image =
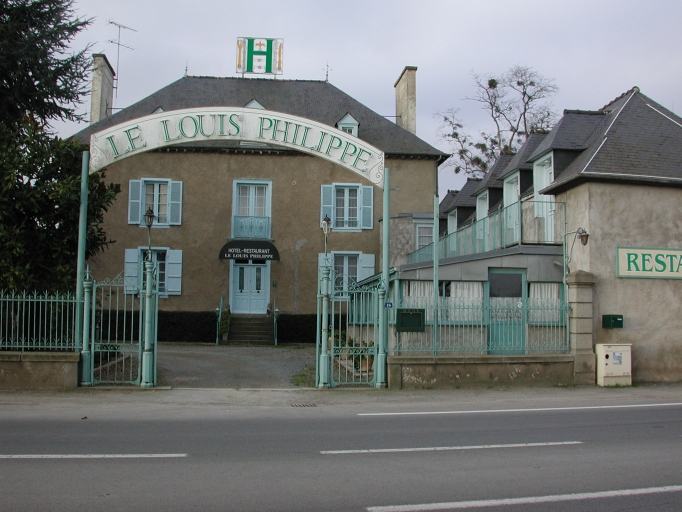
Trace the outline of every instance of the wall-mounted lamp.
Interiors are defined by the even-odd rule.
[[[570,272],[568,265],[571,261],[573,249],[576,241],[579,238],[581,245],[586,246],[589,238],[589,234],[584,228],[580,227],[577,230],[570,232],[565,233],[564,238],[564,279],[568,272]],[[570,250],[567,250],[567,236],[574,233],[574,238]]]
[[[586,246],[588,242],[589,236],[589,235],[583,228],[579,228],[576,232],[576,236],[580,241],[583,246]]]

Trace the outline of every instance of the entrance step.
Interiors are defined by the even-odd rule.
[[[270,345],[274,344],[274,331],[273,318],[270,316],[241,316],[232,314],[231,318],[227,341],[221,343],[226,344],[259,344]]]

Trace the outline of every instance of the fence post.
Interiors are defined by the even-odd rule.
[[[596,384],[596,365],[593,342],[593,287],[596,282],[596,275],[583,271],[568,274],[566,279],[568,290],[568,301],[570,305],[569,322],[570,349],[575,358],[574,363],[574,384]]]
[[[141,387],[154,387],[154,375],[153,377],[154,363],[152,341],[153,334],[152,313],[152,305],[153,293],[152,286],[153,262],[148,258],[144,265],[145,267],[145,295],[144,328],[144,349],[142,359],[142,370]]]
[[[81,362],[81,377],[80,386],[92,386],[92,354],[90,350],[90,312],[92,300],[93,281],[88,267],[86,271],[83,286],[84,292],[82,326],[82,339]]]
[[[330,268],[328,261],[325,256],[325,264],[322,271],[322,331],[321,347],[318,365],[319,367],[319,388],[327,388],[329,384],[328,372],[329,368],[328,341],[329,337],[329,290]]]

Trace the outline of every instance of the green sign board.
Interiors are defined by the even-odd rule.
[[[624,247],[618,247],[616,257],[616,275],[620,278],[642,278],[665,279],[682,279],[682,249],[658,248]]]
[[[396,328],[397,332],[425,332],[425,309],[403,308],[397,309],[396,322]]]

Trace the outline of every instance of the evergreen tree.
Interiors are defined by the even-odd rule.
[[[50,120],[79,120],[83,116],[75,111],[86,91],[89,64],[88,49],[67,55],[70,41],[90,23],[75,16],[71,0],[4,0],[0,4],[0,289],[29,290],[73,290],[76,278],[82,152],[88,148],[79,142],[60,139],[50,132]],[[102,176],[92,175],[89,181],[89,195],[86,255],[93,255],[110,244],[102,228],[103,215],[120,191],[120,185],[104,185]]]

